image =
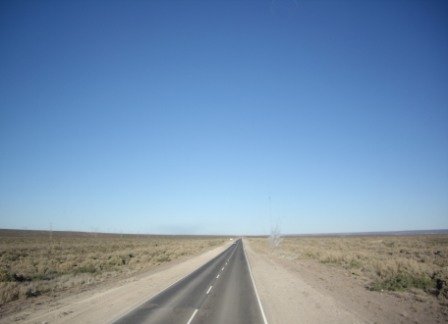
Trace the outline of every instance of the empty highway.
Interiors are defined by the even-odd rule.
[[[257,296],[244,250],[242,240],[238,240],[219,255],[189,275],[179,281],[116,321],[117,324],[132,323],[196,324],[201,323],[267,323],[259,300]]]

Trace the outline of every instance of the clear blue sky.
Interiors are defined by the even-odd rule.
[[[448,5],[446,1],[340,1],[261,0],[248,1],[0,1],[0,228],[54,229],[177,234],[267,233],[276,222],[284,233],[341,232],[448,228]]]

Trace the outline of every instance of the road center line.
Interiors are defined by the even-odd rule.
[[[221,270],[222,272],[224,270],[224,266]]]
[[[219,273],[216,277],[217,280],[220,276],[220,275]]]
[[[198,311],[198,309],[195,309],[193,313],[187,323],[187,324],[191,324],[192,321]]]
[[[210,286],[207,291],[206,294],[209,294],[211,290],[213,287],[214,286]]]

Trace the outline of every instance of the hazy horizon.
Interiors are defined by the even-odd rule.
[[[108,232],[96,231],[93,229],[90,231],[61,230],[50,228],[46,229],[8,228],[0,228],[0,231],[23,232],[27,232],[60,233],[78,233],[94,235],[119,235],[142,236],[192,236],[205,237],[209,236],[238,237],[268,237],[272,235],[272,233],[256,233],[248,235],[244,233],[226,233],[204,234],[199,233],[195,234],[169,233],[156,233],[134,232]],[[391,230],[389,231],[367,232],[335,232],[313,233],[285,233],[281,232],[277,233],[279,237],[312,236],[374,236],[378,235],[391,236],[389,235],[398,236],[434,235],[448,234],[448,229],[426,229],[422,230],[395,231]]]
[[[91,2],[25,1],[1,1],[0,11],[0,228],[167,234],[218,234],[222,233],[267,234],[277,225],[283,233],[337,233],[448,229],[448,4],[444,1],[265,1],[95,1]]]

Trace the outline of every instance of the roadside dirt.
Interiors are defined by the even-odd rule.
[[[446,323],[448,317],[443,312],[437,302],[433,301],[430,296],[426,296],[417,292],[405,293],[374,292],[366,289],[366,282],[341,269],[322,264],[312,260],[290,260],[279,257],[268,251],[256,251],[252,249],[249,240],[244,242],[256,285],[267,317],[270,324],[303,322],[308,323]]]
[[[190,273],[216,256],[229,246],[229,242],[219,247],[179,263],[172,263],[153,271],[120,281],[106,287],[98,287],[72,296],[68,296],[56,301],[30,305],[30,309],[1,318],[0,323],[109,323],[119,318],[140,304],[151,298],[161,291]]]

